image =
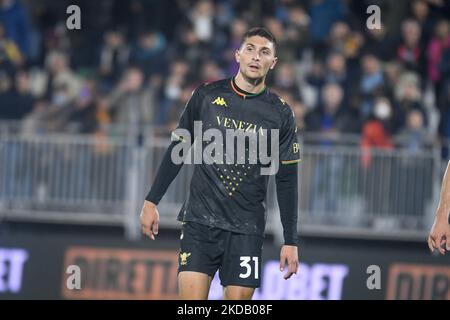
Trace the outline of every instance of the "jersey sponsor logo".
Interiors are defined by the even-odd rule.
[[[268,175],[277,174],[279,167],[279,129],[270,129],[270,135],[268,129],[264,129],[253,124],[238,121],[228,118],[222,118],[218,117],[217,120],[220,126],[225,127],[225,134],[220,130],[216,128],[210,128],[203,131],[203,121],[194,121],[193,138],[189,130],[182,128],[175,129],[177,135],[182,137],[186,140],[174,146],[171,152],[171,159],[173,164],[205,164],[209,165],[214,164],[258,164],[260,169],[261,175]],[[191,141],[193,141],[193,147],[191,153]],[[233,129],[234,126],[239,129]]]
[[[187,259],[191,254],[192,253],[182,252],[184,253],[180,253],[180,260],[181,258],[180,263],[182,265],[187,265]]]
[[[232,119],[233,118],[223,117],[217,116],[216,118],[219,126],[222,126],[226,128],[238,130],[241,130],[245,132],[250,132],[257,133],[257,132],[264,136],[264,131],[262,126],[258,126],[258,125],[240,120]]]
[[[216,105],[228,107],[228,106],[225,100],[223,100],[225,99],[221,97],[217,97],[212,103],[212,104],[216,104]]]

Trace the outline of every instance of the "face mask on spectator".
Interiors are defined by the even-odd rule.
[[[172,100],[174,100],[178,98],[181,92],[181,91],[180,87],[176,86],[172,86],[170,85],[166,87],[165,93],[166,97]]]
[[[383,102],[379,102],[375,105],[374,112],[375,117],[381,120],[385,120],[389,118],[391,115],[391,108],[387,103]]]
[[[58,92],[54,94],[52,100],[52,104],[59,107],[62,106],[67,103],[68,98],[64,92]]]

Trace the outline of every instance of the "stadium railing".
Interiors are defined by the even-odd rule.
[[[0,125],[0,217],[11,220],[124,226],[129,238],[139,238],[139,214],[143,201],[169,142],[168,135],[158,128],[149,127],[131,131],[121,128],[109,127],[104,134],[87,135],[60,133],[31,133],[23,130],[5,129]],[[359,147],[360,136],[339,135],[334,139],[312,134],[300,135],[302,161],[300,165],[299,186],[299,230],[301,234],[314,234],[326,236],[387,237],[410,239],[422,239],[430,226],[440,187],[441,169],[445,163],[441,156],[441,145],[433,144],[417,150],[399,147],[393,150],[372,149],[367,153]],[[176,217],[188,193],[193,166],[184,166],[159,205],[161,216],[161,227],[179,228]],[[282,230],[277,207],[274,181],[271,177],[266,201],[267,213],[267,231],[281,242]]]

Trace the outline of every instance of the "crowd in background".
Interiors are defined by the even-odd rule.
[[[449,158],[450,134],[450,0],[182,0],[0,0],[0,135],[11,127],[28,136],[50,133],[67,133],[72,140],[74,134],[92,135],[97,139],[78,139],[92,143],[78,145],[18,143],[14,139],[2,141],[2,174],[4,181],[0,185],[0,203],[14,199],[33,199],[31,203],[48,209],[48,199],[56,199],[66,206],[72,198],[90,200],[85,203],[97,207],[97,201],[115,201],[126,198],[133,180],[129,176],[130,159],[138,159],[148,171],[139,174],[151,182],[157,167],[148,163],[158,152],[159,148],[137,148],[142,159],[128,149],[131,144],[108,144],[115,141],[104,137],[143,137],[143,128],[159,128],[156,133],[166,138],[177,125],[180,115],[194,88],[205,82],[210,82],[235,75],[238,69],[234,53],[240,46],[243,34],[253,26],[266,26],[277,39],[278,65],[268,74],[267,83],[270,89],[282,97],[294,111],[301,138],[308,143],[308,155],[303,159],[301,205],[311,220],[331,224],[365,223],[367,219],[411,217],[403,222],[402,227],[420,228],[427,223],[425,214],[433,202],[433,183],[439,155],[429,150],[430,146],[443,146],[442,160]],[[77,4],[81,10],[81,30],[69,30],[66,25],[68,5]],[[370,15],[366,10],[373,3],[381,9],[381,28],[369,29],[366,23]],[[347,153],[321,151],[337,143],[361,146]],[[90,207],[79,206],[80,211],[91,211]],[[118,187],[116,192],[108,192],[110,186]]]
[[[319,132],[331,138],[337,134],[355,134],[360,136],[362,146],[391,149],[401,144],[413,150],[419,150],[430,143],[450,139],[450,3],[443,0],[381,0],[375,1],[347,0],[259,0],[249,1],[227,0],[175,0],[171,1],[137,0],[56,1],[52,0],[0,0],[0,120],[23,120],[32,132],[73,132],[97,134],[114,124],[125,128],[148,125],[173,129],[193,89],[203,82],[210,82],[236,74],[238,69],[233,52],[238,49],[245,31],[254,26],[266,26],[277,39],[278,66],[268,76],[268,87],[288,102],[295,114],[300,132]],[[66,26],[66,9],[72,3],[81,7],[81,30],[68,30]],[[376,3],[381,9],[381,28],[371,30],[366,27],[367,7]]]

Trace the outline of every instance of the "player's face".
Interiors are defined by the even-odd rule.
[[[235,56],[237,61],[240,65],[240,72],[245,76],[251,79],[257,79],[265,77],[269,70],[269,69],[273,69],[277,61],[277,57],[275,57],[275,50],[273,43],[264,37],[257,36],[253,36],[246,39],[239,50],[237,50]]]

